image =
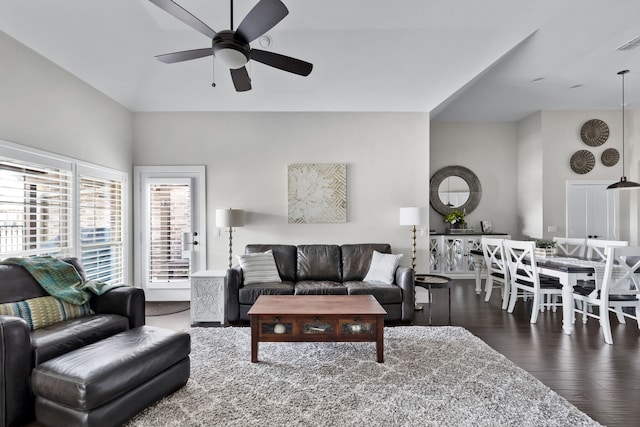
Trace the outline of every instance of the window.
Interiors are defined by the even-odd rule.
[[[149,227],[150,242],[149,261],[150,269],[149,273],[151,283],[164,283],[189,279],[189,259],[183,256],[182,239],[183,232],[191,229],[191,187],[189,183],[151,183],[149,190],[149,204],[150,208]]]
[[[71,202],[72,174],[70,170],[0,157],[0,250],[3,256],[53,255],[58,256],[69,256],[72,252],[71,230],[72,226],[72,209]]]
[[[113,179],[98,177],[87,167],[79,166],[79,223],[80,228],[79,253],[88,278],[108,283],[124,283],[123,246],[124,242],[123,225],[123,178]]]
[[[125,279],[125,243],[123,226],[124,208],[124,186],[127,181],[126,173],[67,159],[63,157],[0,141],[0,258],[40,255],[63,256],[75,256],[82,260],[88,278],[113,283],[123,283]]]

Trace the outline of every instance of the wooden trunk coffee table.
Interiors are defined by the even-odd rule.
[[[383,352],[384,317],[387,313],[372,295],[262,295],[256,301],[249,311],[251,327],[251,362],[258,362],[258,342],[298,342],[302,341],[319,342],[376,342],[377,362],[384,362]]]

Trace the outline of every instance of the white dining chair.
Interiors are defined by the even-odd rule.
[[[592,239],[587,239],[586,243],[587,247],[587,257],[605,262],[606,260],[606,247],[625,247],[629,245],[627,241]],[[625,318],[619,313],[625,305],[625,301],[612,301],[611,304],[619,310],[616,310],[618,322],[625,324]],[[595,280],[589,280],[591,281],[581,283],[581,286],[595,288]],[[583,323],[587,322],[588,317],[583,314]]]
[[[553,237],[553,241],[556,241],[557,254],[558,256],[569,257],[585,257],[587,250],[587,238],[558,237]],[[590,274],[585,274],[585,276],[580,278],[579,280],[582,285],[587,285],[589,284],[583,281],[588,281],[591,279]],[[575,302],[579,305],[580,312],[582,309],[582,303],[578,301]],[[583,323],[586,322],[587,318],[583,316]]]
[[[553,238],[554,243],[556,241],[557,255],[561,256],[574,257],[584,257],[586,253],[586,238],[554,237]]]
[[[628,317],[636,320],[639,328],[638,316],[640,312],[640,279],[636,272],[640,267],[640,247],[632,246],[608,246],[605,250],[606,261],[600,285],[593,290],[580,287],[574,287],[573,298],[577,301],[583,301],[583,307],[592,305],[598,307],[597,314],[589,310],[582,310],[584,316],[591,317],[599,319],[605,341],[608,345],[613,343],[609,314],[610,311],[616,313],[617,317]],[[634,314],[615,307],[613,303],[625,303],[627,307],[635,307]],[[600,279],[595,281],[600,284]]]
[[[509,301],[509,292],[510,288],[509,273],[504,254],[504,249],[503,245],[504,239],[481,237],[481,245],[487,270],[487,277],[485,283],[485,302],[489,301],[494,287],[500,288],[502,300],[502,309],[506,309]]]
[[[511,286],[508,313],[512,313],[515,307],[518,298],[523,297],[533,296],[533,302],[530,323],[537,323],[538,313],[546,308],[551,308],[555,311],[561,304],[556,300],[562,295],[562,286],[558,280],[549,278],[541,279],[536,263],[535,250],[535,241],[524,241],[504,240],[503,245],[509,271]],[[555,296],[553,300],[545,298],[547,296]]]
[[[620,247],[624,247],[629,245],[628,241],[612,240],[590,239],[586,240],[587,251],[586,256],[593,259],[604,261],[606,261],[606,255],[605,251],[607,246]]]

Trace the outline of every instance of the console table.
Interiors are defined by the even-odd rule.
[[[191,274],[191,300],[190,315],[191,325],[194,326],[199,323],[216,323],[225,324],[227,320],[225,306],[226,299],[224,282],[226,273],[224,270],[204,270]]]
[[[510,235],[503,233],[480,233],[468,234],[446,233],[431,233],[429,247],[429,273],[442,274],[454,278],[474,278],[477,269],[482,269],[483,265],[483,259],[475,259],[469,254],[473,250],[482,250],[481,245],[481,240],[483,236],[498,238],[510,239]]]

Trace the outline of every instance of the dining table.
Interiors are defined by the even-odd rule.
[[[581,257],[551,256],[539,257],[535,258],[539,273],[551,277],[557,278],[562,285],[563,329],[564,333],[568,335],[572,334],[574,327],[574,310],[573,289],[579,280],[595,279],[596,270],[603,271],[606,262],[597,260]],[[475,269],[476,288],[478,288],[482,278],[482,273],[487,268],[483,268],[484,262],[484,255],[481,249],[470,250],[470,254],[473,258]]]

